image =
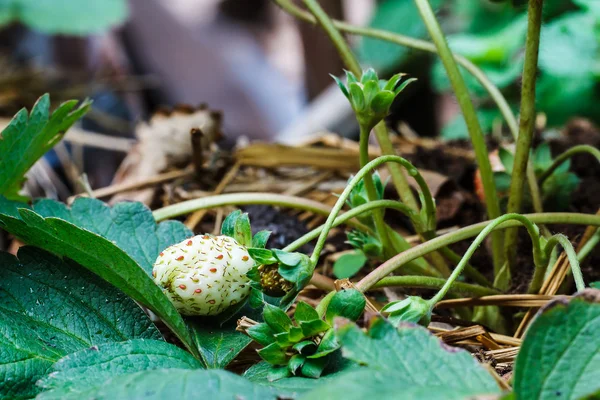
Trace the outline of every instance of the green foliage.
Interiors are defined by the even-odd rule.
[[[124,22],[128,14],[128,8],[126,0],[86,0],[85,4],[68,0],[3,0],[0,4],[0,25],[5,25],[14,22],[19,22],[41,32],[49,34],[80,35],[86,35],[103,31],[113,26]]]
[[[333,331],[328,323],[322,320],[316,310],[304,302],[298,302],[294,316],[294,321],[280,308],[268,304],[264,305],[263,316],[265,322],[250,327],[245,331],[252,339],[263,346],[258,352],[261,358],[273,366],[268,371],[269,380],[276,380],[291,376],[303,376],[311,378],[318,378],[327,365],[328,361],[327,356],[336,351],[339,347]]]
[[[362,314],[366,305],[366,299],[362,293],[355,289],[346,289],[336,292],[335,294],[331,299],[328,305],[326,313],[326,319],[328,323],[333,325],[334,320],[336,317],[340,317],[348,319],[355,322]]]
[[[359,81],[352,72],[346,71],[347,82],[345,85],[339,78],[332,76],[350,103],[355,113],[360,126],[367,130],[371,129],[388,115],[392,103],[398,94],[403,91],[405,87],[416,79],[412,78],[408,79],[401,83],[400,82],[402,78],[405,74],[397,74],[393,76],[387,81],[379,79],[374,69],[370,68],[364,72]]]
[[[240,244],[247,247],[251,246],[264,248],[270,232],[260,232],[256,242],[259,246],[253,246],[254,241],[252,235],[250,221],[247,213],[242,213],[241,210],[236,210],[228,215],[223,222],[221,229],[221,234],[227,236],[231,237],[237,241]]]
[[[0,134],[0,194],[12,200],[23,200],[19,193],[25,180],[25,175],[35,162],[40,158],[57,143],[61,140],[68,128],[85,114],[89,109],[91,103],[86,101],[76,108],[77,101],[73,100],[62,104],[50,115],[50,97],[46,94],[37,101],[30,114],[24,108],[16,114],[5,129]]]
[[[345,254],[338,258],[335,262],[333,266],[333,273],[335,277],[339,279],[350,278],[357,274],[360,270],[366,263],[368,259],[362,251],[354,251],[354,252]]]
[[[70,258],[122,291],[136,301],[150,309],[159,316],[190,350],[194,349],[194,345],[184,321],[168,299],[148,274],[152,264],[160,249],[184,239],[181,235],[188,231],[173,221],[163,227],[153,222],[150,210],[137,203],[124,203],[111,209],[106,206],[98,207],[96,201],[88,199],[81,199],[76,201],[71,210],[71,216],[80,215],[84,221],[72,221],[81,223],[85,228],[73,224],[64,219],[50,216],[45,218],[34,211],[25,208],[19,209],[19,217],[9,215],[15,211],[10,206],[6,214],[0,209],[0,226],[26,243],[42,248],[62,257]],[[129,246],[138,246],[137,250],[131,252],[143,262],[147,262],[147,267],[139,264],[114,242],[120,243],[125,249]],[[46,203],[45,206],[53,204],[52,211],[64,218],[68,217],[67,208],[55,202]],[[88,214],[75,212],[78,201],[84,210],[93,210]],[[104,237],[86,228],[98,230],[107,236]],[[40,207],[40,212],[47,214],[49,207]]]
[[[47,372],[50,367],[65,355],[94,346],[136,338],[161,339],[161,335],[144,313],[129,297],[73,262],[67,260],[63,261],[53,255],[32,247],[20,248],[17,258],[7,253],[0,253],[0,373],[4,384],[0,386],[0,398],[31,397],[38,391],[33,384]]]
[[[403,300],[392,302],[383,307],[381,311],[388,313],[388,319],[393,325],[397,325],[401,322],[408,322],[422,325],[426,327],[428,326],[431,320],[432,307],[430,303],[418,296],[410,296]]]
[[[576,190],[581,180],[573,173],[569,171],[570,167],[570,160],[567,160],[554,170],[550,176],[546,178],[541,186],[542,198],[545,209],[555,211],[566,210],[569,206],[572,193]],[[503,172],[495,172],[494,177],[496,185],[500,194],[507,193],[510,186],[514,157],[508,150],[501,148],[499,151],[499,157],[505,169]],[[532,160],[535,174],[538,178],[554,163],[548,143],[543,143],[532,152],[530,159]],[[525,198],[530,202],[530,196],[527,188],[525,185]]]
[[[547,306],[532,323],[528,329],[515,364],[514,389],[517,398],[528,399],[579,399],[600,390],[600,338],[597,333],[600,326],[600,290],[588,289],[570,301],[558,300]]]
[[[168,368],[191,369],[199,369],[203,366],[188,353],[176,346],[161,341],[142,339],[135,339],[124,342],[107,343],[72,353],[62,358],[53,365],[48,374],[37,382],[37,385],[45,390],[39,397],[43,399],[61,399],[68,395],[74,397],[77,395],[99,386],[108,380],[120,375],[129,374],[137,372]]]
[[[400,393],[402,399],[462,399],[484,394],[491,395],[501,393],[491,376],[465,351],[448,347],[424,329],[414,326],[402,325],[397,329],[382,319],[376,319],[367,335],[354,324],[349,324],[339,329],[337,336],[342,348],[343,356],[363,366],[343,372],[312,390],[301,398],[305,400],[335,398],[340,393],[344,393],[344,399],[361,399],[375,397],[385,399],[397,398]]]

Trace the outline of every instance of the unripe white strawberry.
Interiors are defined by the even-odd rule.
[[[246,274],[253,267],[254,263],[247,250],[234,239],[227,236],[198,235],[169,247],[159,254],[153,268],[153,275],[155,283],[160,286],[165,294],[179,311],[183,315],[198,315],[202,316],[217,315],[229,307],[243,301],[250,293],[250,281]]]

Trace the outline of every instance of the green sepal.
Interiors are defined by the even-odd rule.
[[[273,343],[257,351],[260,357],[265,361],[273,365],[287,365],[287,356],[285,350],[280,347],[277,343]]]
[[[432,308],[429,302],[417,296],[410,296],[403,300],[392,302],[383,307],[381,312],[389,312],[388,319],[392,324],[396,326],[401,322],[408,322],[420,324],[426,327],[431,322],[431,314]]]
[[[367,107],[370,107],[373,100],[378,94],[380,89],[379,90],[379,85],[377,81],[369,81],[365,83],[364,82],[363,91],[365,99],[365,103]]]
[[[345,72],[348,84],[352,83],[353,82],[358,82],[358,81],[356,77],[351,71],[345,70],[343,71]]]
[[[304,302],[300,301],[297,305],[295,311],[294,318],[297,323],[309,321],[317,319],[320,319],[318,314],[316,310],[308,304]]]
[[[351,82],[349,85],[350,99],[352,107],[356,113],[363,113],[366,109],[366,103],[365,98],[362,87],[358,83]]]
[[[296,343],[300,341],[305,337],[301,328],[297,326],[293,326],[290,328],[289,335],[290,340],[292,343]]]
[[[310,359],[306,359],[306,360],[301,369],[302,375],[306,377],[316,379],[320,377],[327,364],[328,360],[327,358],[322,358]]]
[[[273,330],[269,326],[268,324],[264,323],[260,323],[247,329],[246,332],[248,336],[258,343],[264,346],[267,346],[275,342],[275,338]]]
[[[289,377],[291,374],[287,366],[282,366],[280,367],[271,367],[271,368],[267,374],[267,381],[272,382]]]
[[[273,256],[279,261],[280,265],[278,269],[279,274],[286,280],[295,284],[295,287],[298,291],[304,288],[309,282],[313,274],[314,268],[308,256],[302,253],[292,253],[277,249],[273,249]]]
[[[258,232],[253,236],[252,241],[251,247],[256,248],[264,249],[265,248],[271,234],[271,231],[266,230],[262,230]]]
[[[317,349],[316,345],[313,341],[307,340],[294,344],[293,349],[302,355],[309,356],[313,354],[314,354]]]
[[[415,78],[409,78],[397,87],[394,91],[395,96],[396,96],[401,92],[411,83],[418,80]]]
[[[292,375],[296,375],[297,371],[301,368],[304,363],[306,359],[304,355],[299,354],[295,354],[297,355],[292,356],[289,361],[287,367],[288,367],[289,371]]]
[[[221,234],[225,236],[229,236],[230,237],[235,238],[236,222],[242,213],[242,210],[235,210],[228,215],[223,222],[221,228]]]
[[[249,217],[247,213],[242,213],[238,218],[235,225],[235,234],[234,238],[237,242],[243,246],[248,247],[252,246],[252,241],[253,243],[250,221]]]
[[[367,70],[363,71],[361,79],[361,82],[363,85],[369,83],[367,82],[373,81],[377,83],[380,81],[376,72],[373,68],[368,68]]]
[[[316,319],[316,320],[299,323],[302,330],[304,337],[312,337],[326,331],[332,327],[328,323],[320,319]]]
[[[332,298],[328,306],[326,313],[326,320],[332,325],[335,317],[341,317],[356,321],[362,314],[366,305],[366,299],[362,293],[355,289],[346,289],[336,293]]]
[[[293,343],[290,339],[290,337],[289,332],[280,332],[282,333],[277,333],[274,335],[275,341],[281,348],[286,348],[294,344]]]
[[[336,337],[334,329],[331,329],[326,332],[321,341],[315,353],[309,356],[308,358],[319,358],[324,357],[337,350],[341,347],[341,346]]]
[[[395,98],[395,94],[390,91],[381,91],[374,96],[370,104],[371,111],[373,112],[375,116],[381,119],[385,118],[389,112],[389,110]]]
[[[334,80],[342,92],[348,100],[350,99],[350,95],[346,86],[341,80],[332,74],[329,75],[334,79]]]
[[[265,303],[263,311],[263,317],[265,321],[274,332],[275,334],[283,332],[288,332],[293,325],[291,320],[287,314],[281,309],[277,307],[267,303]]]
[[[392,91],[394,91],[397,85],[405,74],[406,73],[398,73],[394,75],[384,84],[383,90]]]
[[[251,258],[257,263],[261,265],[268,265],[276,263],[277,259],[273,256],[273,252],[270,250],[262,248],[257,248],[251,247],[247,249],[247,250]]]

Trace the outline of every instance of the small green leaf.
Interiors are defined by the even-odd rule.
[[[350,96],[352,107],[357,113],[362,112],[366,110],[365,96],[364,95],[363,90],[360,85],[360,84],[352,82],[349,85]]]
[[[92,102],[86,101],[76,108],[78,101],[74,100],[62,104],[50,115],[50,96],[46,94],[39,98],[28,115],[27,110],[23,109],[16,114],[5,129],[0,134],[0,194],[12,200],[23,200],[19,193],[25,179],[25,175],[35,162],[60,141],[67,130],[79,119],[89,111]],[[36,8],[35,3],[31,2],[30,8]]]
[[[401,322],[405,322],[418,323],[424,326],[428,325],[431,319],[431,306],[427,301],[417,296],[410,296],[403,300],[392,302],[386,305],[381,311],[389,313],[388,319],[393,325],[397,325]]]
[[[257,351],[261,358],[269,363],[273,365],[287,365],[287,356],[284,349],[282,349],[277,343],[273,343]]]
[[[303,260],[303,254],[295,252],[288,252],[281,250],[277,249],[273,249],[273,254],[276,259],[282,264],[289,266],[296,266],[300,264]]]
[[[357,274],[360,270],[367,262],[367,258],[362,251],[354,251],[354,252],[345,254],[340,257],[334,262],[333,269],[333,273],[336,278],[341,279],[350,278]]]
[[[257,248],[265,248],[271,234],[271,231],[266,230],[262,230],[258,232],[257,232],[252,239],[252,246],[250,247]]]
[[[304,336],[301,328],[297,326],[292,326],[290,329],[289,333],[289,337],[291,342],[296,343],[302,340]]]
[[[400,93],[411,83],[417,81],[417,79],[415,78],[409,78],[399,85],[394,91],[394,96],[396,97]]]
[[[389,112],[390,107],[396,95],[392,92],[386,91],[381,91],[375,96],[370,104],[370,107],[373,113],[380,118],[384,118]]]
[[[295,283],[295,287],[297,291],[303,289],[309,282],[314,272],[314,268],[309,257],[301,253],[290,253],[282,252],[279,250],[274,250],[274,253],[281,263],[278,269],[279,274],[287,281]],[[292,262],[297,262],[296,264],[292,264]]]
[[[548,143],[544,142],[537,147],[534,152],[534,157],[533,161],[536,172],[540,173],[550,167],[553,161],[550,147]]]
[[[224,220],[221,226],[221,233],[222,235],[234,238],[236,233],[236,222],[243,212],[240,210],[235,210],[228,215]]]
[[[259,264],[264,265],[268,265],[276,263],[277,259],[273,256],[273,252],[270,250],[262,248],[252,248],[247,249],[250,256],[253,260]]]
[[[498,155],[500,159],[502,164],[509,175],[512,174],[514,163],[514,155],[509,151],[502,147],[501,146],[498,150]]]
[[[384,86],[384,90],[389,91],[394,91],[397,85],[405,74],[403,73],[398,73],[394,75],[386,82]]]
[[[328,323],[320,319],[317,319],[312,321],[302,322],[300,324],[304,337],[312,337],[316,335],[326,331],[332,327]]]
[[[358,82],[358,81],[355,75],[351,72],[347,70],[344,70],[344,72],[345,72],[348,84],[354,82]]]
[[[294,344],[293,343],[290,339],[290,335],[289,332],[280,332],[282,333],[277,333],[274,335],[275,341],[275,343],[281,347],[282,348],[286,348]]]
[[[271,344],[275,341],[274,333],[272,329],[270,328],[268,324],[264,323],[260,323],[251,327],[246,330],[246,333],[255,341],[260,344],[264,346]]]
[[[503,194],[501,193],[507,194],[510,188],[511,176],[511,175],[505,172],[494,172],[493,175],[494,176],[494,180],[498,193]]]
[[[600,390],[600,338],[598,334],[600,327],[600,290],[587,289],[571,300],[556,300],[545,307],[528,328],[515,364],[514,381],[514,391],[518,399],[542,399],[559,398],[576,400]]]
[[[247,247],[252,246],[252,235],[250,221],[247,213],[244,213],[239,216],[235,222],[235,233],[234,238],[237,242],[243,246]]]
[[[379,86],[377,81],[369,81],[364,84],[363,94],[364,92],[366,106],[368,107],[372,107],[371,104],[372,101],[379,92],[380,91]]]
[[[362,293],[355,289],[346,289],[336,293],[331,300],[326,312],[326,319],[331,325],[335,317],[341,317],[356,321],[362,314],[366,305],[366,299]]]
[[[287,314],[281,309],[275,306],[266,303],[264,307],[263,314],[264,319],[271,329],[276,333],[288,332],[293,325],[291,320]]]
[[[320,319],[318,314],[316,310],[308,304],[304,302],[300,301],[297,305],[294,315],[294,318],[297,323],[309,321],[317,319]]]

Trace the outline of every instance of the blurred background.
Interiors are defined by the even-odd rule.
[[[88,0],[81,2],[62,0],[0,0],[0,117],[9,118],[22,107],[30,108],[41,94],[49,92],[54,105],[69,98],[93,98],[93,109],[83,121],[83,130],[115,137],[113,145],[106,142],[84,147],[67,145],[47,157],[49,165],[58,165],[66,152],[79,162],[79,170],[87,172],[92,188],[109,185],[135,134],[137,124],[147,120],[162,106],[207,104],[211,110],[218,110],[225,142],[234,143],[241,138],[296,144],[318,131],[329,130],[351,138],[358,134],[348,102],[332,84],[330,73],[340,75],[344,66],[321,29],[292,19],[269,0]],[[548,128],[559,128],[575,117],[586,117],[597,123],[600,118],[599,0],[546,0],[539,66],[538,107]],[[432,0],[453,50],[475,62],[505,94],[517,112],[526,24],[525,1],[457,0]],[[466,128],[452,95],[443,68],[433,55],[368,38],[349,37],[363,65],[375,67],[382,77],[401,71],[419,78],[399,98],[388,121],[390,130],[449,140],[466,139]],[[429,39],[412,0],[321,0],[321,4],[331,16],[358,25],[380,28],[422,39]],[[499,113],[482,88],[469,74],[465,74],[478,108],[479,117],[484,130],[498,138],[509,137]]]

